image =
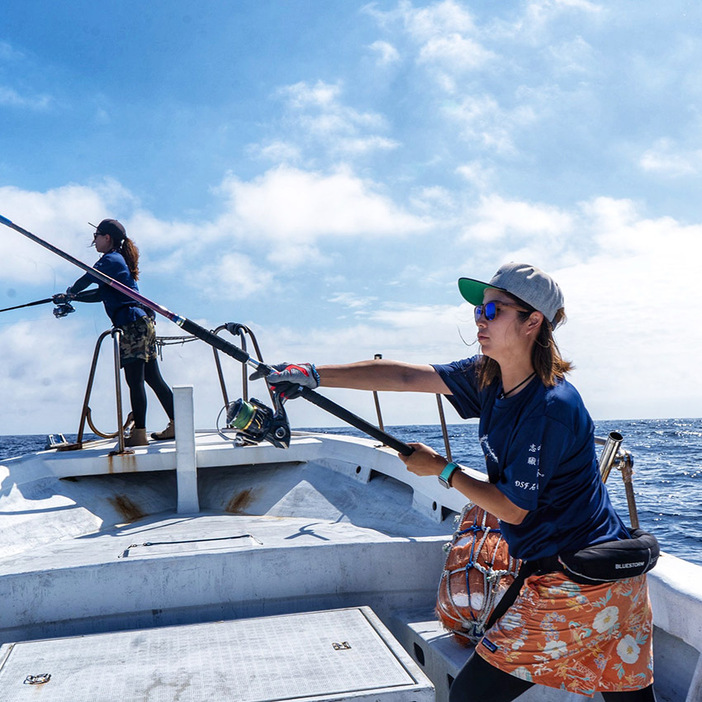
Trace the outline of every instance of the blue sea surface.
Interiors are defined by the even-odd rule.
[[[633,457],[633,484],[636,506],[640,527],[655,534],[664,551],[702,566],[702,418],[692,419],[619,420],[596,422],[596,436],[606,438],[611,431],[618,431],[624,438],[621,448],[630,452]],[[485,461],[478,442],[477,423],[449,424],[448,431],[453,460],[477,470],[484,470]],[[439,425],[386,427],[386,431],[404,442],[418,441],[427,444],[445,456],[443,435]],[[629,515],[623,480],[620,472],[613,470],[608,478],[607,485],[612,501],[626,524],[630,524]],[[364,436],[353,429],[326,429],[334,433],[349,433]]]
[[[630,451],[634,459],[634,473],[633,484],[640,527],[655,533],[665,551],[702,566],[702,419],[641,420],[602,421],[596,423],[596,436],[606,437],[611,431],[617,431],[625,437],[621,448]],[[450,424],[448,430],[453,459],[464,465],[481,470],[485,464],[477,439],[477,423]],[[385,427],[387,431],[402,441],[420,441],[445,454],[442,431],[438,425]],[[0,436],[0,460],[44,449],[46,442],[46,435],[21,435],[17,436]],[[627,503],[621,474],[613,470],[607,483],[612,500],[625,521],[629,524]],[[345,433],[364,436],[355,429],[320,429],[334,434]],[[76,438],[66,435],[68,442]]]

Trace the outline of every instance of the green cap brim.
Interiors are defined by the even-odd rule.
[[[458,281],[459,290],[464,299],[474,306],[480,305],[483,303],[484,291],[489,288],[493,287],[487,283],[467,278],[460,278]]]

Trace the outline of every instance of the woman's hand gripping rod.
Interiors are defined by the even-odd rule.
[[[288,429],[287,442],[285,446],[289,445],[289,427],[283,406],[285,399],[280,391],[273,393],[275,408],[274,412],[258,401],[252,398],[249,404],[241,399],[229,404],[227,415],[227,425],[233,428],[247,427],[246,431],[255,431],[254,436],[262,436],[255,443],[266,438],[276,445],[282,444],[283,434],[283,420]],[[415,451],[410,446],[308,387],[299,386],[295,393],[286,393],[295,397],[300,396],[324,410],[402,454],[407,457]],[[248,356],[245,363],[256,371],[256,375],[265,378],[275,369]],[[274,432],[280,432],[280,437],[276,436]],[[242,354],[246,353],[234,346]]]
[[[108,276],[21,227],[0,214],[0,223],[14,230],[88,273],[95,279],[111,287],[182,327],[185,331],[226,354],[258,371],[264,376],[270,374],[272,368],[252,358],[242,349],[192,321],[174,313]],[[303,388],[300,394],[303,398],[386,445],[407,456],[413,452],[412,448],[325,397],[308,388]],[[274,445],[289,446],[289,425],[287,431],[287,444],[284,435]],[[281,425],[275,426],[271,424],[274,433]],[[274,417],[275,412],[268,410]]]

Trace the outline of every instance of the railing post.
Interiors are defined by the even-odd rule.
[[[446,454],[446,457],[450,463],[453,460],[451,450],[450,443],[441,396],[440,394],[436,394],[436,398],[437,402],[440,421]]]
[[[193,399],[193,386],[173,386],[176,444],[177,509],[177,513],[199,513],[199,508],[194,418]]]
[[[125,453],[125,445],[123,421],[121,384],[120,368],[121,364],[120,346],[121,332],[121,328],[116,327],[111,330],[113,341],[114,368],[115,380],[116,404],[118,435],[118,448],[117,452],[120,454]]]
[[[379,400],[378,391],[372,391],[373,396],[375,405],[378,422],[378,426],[381,431],[384,431],[384,426],[381,411]],[[374,356],[374,360],[381,360],[383,355],[377,352]]]

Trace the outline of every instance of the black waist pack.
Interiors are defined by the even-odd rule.
[[[659,544],[655,536],[640,529],[630,530],[630,539],[607,542],[590,546],[578,551],[522,562],[517,576],[496,606],[484,628],[489,630],[515,601],[526,578],[535,573],[540,574],[557,571],[563,572],[574,582],[589,585],[615,581],[637,576],[646,573],[656,565],[660,552]]]
[[[559,568],[574,581],[583,584],[593,584],[613,581],[636,576],[646,573],[656,565],[660,552],[659,544],[655,536],[640,529],[630,531],[631,539],[612,541],[590,546],[575,552],[561,554],[556,557]]]

